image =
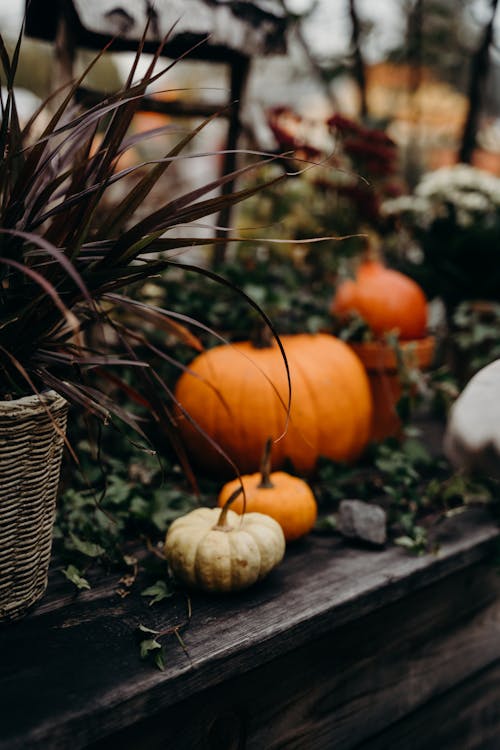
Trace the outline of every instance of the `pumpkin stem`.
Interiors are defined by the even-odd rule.
[[[230,496],[225,503],[219,516],[218,520],[216,525],[212,528],[227,531],[229,527],[228,526],[226,518],[227,517],[227,513],[231,505],[243,491],[243,487],[239,486]]]
[[[362,261],[368,261],[382,263],[381,242],[380,238],[376,232],[368,228],[365,232],[365,246],[362,253]]]
[[[254,348],[260,349],[267,348],[272,348],[274,339],[271,329],[267,325],[259,324],[253,331],[250,337],[250,340]]]
[[[261,489],[272,489],[274,486],[270,478],[271,470],[271,459],[272,439],[270,436],[266,441],[266,442],[260,466],[261,478],[258,488]]]

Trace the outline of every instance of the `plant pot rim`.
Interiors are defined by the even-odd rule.
[[[66,400],[58,393],[52,389],[39,394],[33,394],[7,400],[0,400],[0,415],[6,416],[15,412],[17,415],[23,412],[30,412],[44,410],[48,407],[51,408],[60,408],[67,404]]]
[[[398,365],[396,353],[392,345],[384,341],[370,341],[366,342],[351,342],[350,346],[361,360],[368,371],[397,371]],[[398,341],[405,362],[409,365],[414,365],[420,368],[427,368],[431,364],[435,348],[435,336],[427,336],[423,338]]]

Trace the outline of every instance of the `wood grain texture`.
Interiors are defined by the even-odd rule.
[[[190,59],[237,62],[241,57],[285,53],[287,44],[287,17],[279,0],[266,0],[255,2],[215,2],[211,0],[157,0],[149,5],[154,11],[143,51],[155,53],[159,41],[167,32],[170,36],[161,53],[172,58],[188,53]],[[112,51],[135,51],[144,31],[148,14],[148,3],[140,3],[135,0],[104,0],[97,2],[89,0],[77,0],[61,3],[56,0],[31,0],[27,9],[26,36],[53,41],[56,36],[62,8],[71,28],[71,32],[77,46],[100,51],[113,38]]]
[[[259,586],[231,597],[192,596],[193,619],[184,636],[189,658],[182,651],[173,637],[167,644],[167,669],[162,673],[140,660],[134,633],[139,622],[159,630],[185,621],[185,600],[181,595],[151,609],[138,594],[122,600],[115,594],[116,580],[109,578],[93,590],[73,598],[71,588],[57,571],[53,571],[47,597],[22,623],[0,629],[0,750],[80,748],[169,710],[177,719],[188,705],[179,733],[183,736],[204,725],[218,750],[223,750],[220,737],[232,725],[233,746],[254,748],[303,747],[309,750],[330,745],[278,745],[276,737],[258,737],[265,744],[241,745],[242,737],[253,735],[245,702],[232,705],[237,686],[252,685],[251,675],[258,669],[263,673],[251,702],[285,740],[287,724],[297,712],[307,730],[309,711],[319,715],[319,738],[344,705],[346,715],[337,725],[340,739],[348,716],[369,712],[378,691],[389,707],[394,700],[399,708],[387,708],[387,720],[394,721],[427,700],[500,657],[489,633],[498,631],[497,616],[491,608],[491,619],[481,626],[481,647],[459,627],[454,635],[455,618],[471,619],[471,605],[481,616],[493,606],[491,588],[483,589],[478,575],[468,584],[474,594],[470,607],[459,582],[452,594],[425,604],[432,587],[451,578],[466,582],[471,571],[496,548],[499,530],[484,513],[472,511],[443,526],[440,554],[416,558],[393,546],[382,552],[354,549],[331,537],[313,536],[289,548],[284,564]],[[428,653],[419,633],[423,633],[440,621],[468,658],[455,659],[434,639],[434,651]],[[231,716],[212,725],[219,715],[211,711],[202,724],[208,688],[232,699],[222,704]],[[420,648],[412,665],[414,699],[403,700],[399,686],[413,644]],[[368,616],[378,618],[378,661],[373,662],[373,649],[366,623]],[[391,611],[400,602],[412,615],[403,628],[393,626]],[[435,667],[439,675],[448,669],[451,681],[426,684],[425,671]],[[292,654],[302,655],[281,677],[278,667]],[[384,688],[381,665],[395,659],[395,665]],[[315,685],[328,684],[328,694],[314,697]],[[265,705],[275,693],[279,715]],[[356,674],[360,695],[349,695]],[[373,718],[370,731],[383,731]],[[170,739],[170,747],[184,747]],[[444,663],[440,653],[449,655]]]
[[[500,623],[499,578],[492,569],[480,564],[435,584],[358,621],[341,627],[320,638],[247,673],[200,694],[114,737],[113,742],[123,750],[139,750],[146,739],[148,750],[174,747],[178,750],[323,750],[371,750],[373,738],[381,735],[374,747],[384,750],[403,747],[400,743],[407,716],[420,713],[427,717],[408,730],[412,749],[426,747],[426,737],[430,747],[442,747],[432,743],[433,732],[445,736],[444,725],[453,738],[455,750],[468,750],[470,731],[463,731],[471,717],[470,710],[460,723],[463,742],[454,726],[456,718],[452,697],[457,685],[468,684],[470,674],[477,674],[500,657],[499,627]],[[500,720],[485,716],[483,711],[482,725],[473,720],[476,746],[499,729]],[[429,712],[427,704],[439,706],[442,700],[449,706],[446,722],[440,721],[439,709]],[[481,700],[489,711],[500,699],[490,696]],[[93,746],[91,750],[102,750],[110,745],[108,739]]]
[[[356,746],[355,750],[386,750],[393,747],[399,750],[419,750],[423,747],[437,747],[441,750],[497,750],[500,746],[500,662],[496,662],[490,667],[479,672],[453,689],[433,700],[367,742]]]
[[[207,44],[236,50],[248,56],[284,52],[285,44],[286,17],[281,3],[277,0],[267,0],[263,3],[257,1],[240,3],[218,2],[211,0],[156,0],[148,37],[159,40],[169,33],[173,36],[188,35],[206,40]],[[111,37],[118,36],[138,42],[147,25],[149,6],[133,0],[73,0],[73,4],[84,28],[95,34],[105,34]]]

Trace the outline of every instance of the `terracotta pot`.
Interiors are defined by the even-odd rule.
[[[397,357],[394,348],[384,342],[374,341],[350,344],[353,350],[362,361],[368,374],[373,402],[373,414],[370,441],[381,441],[388,437],[399,437],[401,433],[401,421],[397,413],[396,406],[402,394],[402,386],[398,372]],[[435,347],[435,341],[433,336],[399,343],[405,367],[417,367],[423,371],[431,365]]]

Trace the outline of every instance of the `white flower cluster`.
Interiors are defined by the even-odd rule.
[[[438,218],[454,218],[458,227],[463,228],[472,226],[479,221],[483,224],[494,224],[500,221],[500,178],[468,165],[461,164],[448,167],[444,167],[432,172],[425,174],[416,188],[413,195],[401,197],[384,202],[382,209],[385,215],[405,215],[421,228],[426,229]]]

